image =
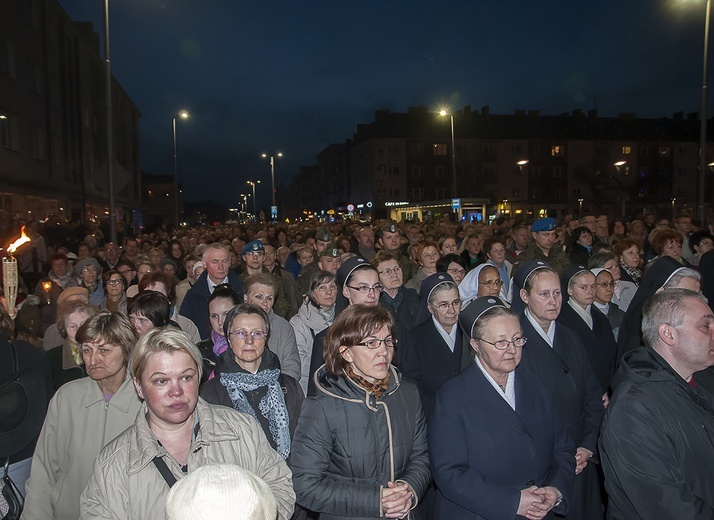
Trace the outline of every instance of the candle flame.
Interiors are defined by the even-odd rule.
[[[22,226],[21,231],[21,237],[8,246],[7,252],[11,254],[15,252],[19,247],[25,243],[31,240],[26,236],[25,231],[25,226]]]

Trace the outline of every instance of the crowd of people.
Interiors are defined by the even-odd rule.
[[[24,500],[23,520],[68,519],[245,518],[590,519],[714,518],[714,316],[707,302],[714,296],[714,220],[695,224],[689,216],[610,221],[605,215],[587,214],[522,222],[500,217],[488,222],[455,222],[449,214],[433,222],[366,221],[231,224],[137,233],[122,228],[118,243],[110,241],[99,226],[25,225],[30,241],[17,250],[20,290],[15,316],[0,305],[0,407],[11,421],[0,429],[0,456]],[[0,231],[6,243],[17,237],[20,229],[6,224]],[[0,498],[0,513],[14,507]]]

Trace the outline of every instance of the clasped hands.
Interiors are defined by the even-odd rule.
[[[518,509],[517,514],[525,517],[531,520],[539,520],[545,517],[547,513],[551,510],[560,499],[562,495],[558,489],[551,486],[540,487],[534,486],[521,490],[521,496]]]
[[[385,518],[400,519],[405,518],[408,514],[412,506],[412,491],[407,483],[399,482],[400,483],[389,482],[386,488],[382,488],[382,493],[381,504],[383,513]]]

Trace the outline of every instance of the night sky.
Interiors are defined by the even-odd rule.
[[[177,121],[179,178],[188,200],[214,199],[235,206],[238,194],[251,188],[244,181],[259,178],[258,204],[269,204],[270,171],[268,161],[259,157],[261,152],[282,151],[286,157],[276,160],[276,183],[287,183],[302,165],[314,165],[316,155],[328,145],[345,141],[355,132],[357,124],[371,122],[377,109],[405,112],[409,106],[490,108],[492,113],[512,113],[516,109],[539,110],[545,115],[597,108],[601,116],[615,116],[621,112],[634,112],[641,117],[671,117],[673,112],[698,112],[701,95],[705,0],[488,0],[427,2],[418,0],[392,0],[349,2],[337,0],[110,0],[112,72],[141,112],[141,160],[144,172],[159,174],[172,174],[171,117],[183,108],[191,112],[191,119]],[[103,2],[99,0],[58,0],[71,19],[91,22],[103,38]]]

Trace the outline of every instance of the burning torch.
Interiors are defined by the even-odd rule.
[[[3,286],[7,310],[9,315],[14,318],[16,309],[15,308],[18,286],[18,268],[17,261],[13,255],[19,247],[30,240],[25,234],[25,227],[23,226],[21,230],[21,237],[8,246],[7,251],[8,255],[2,260],[3,272]]]

